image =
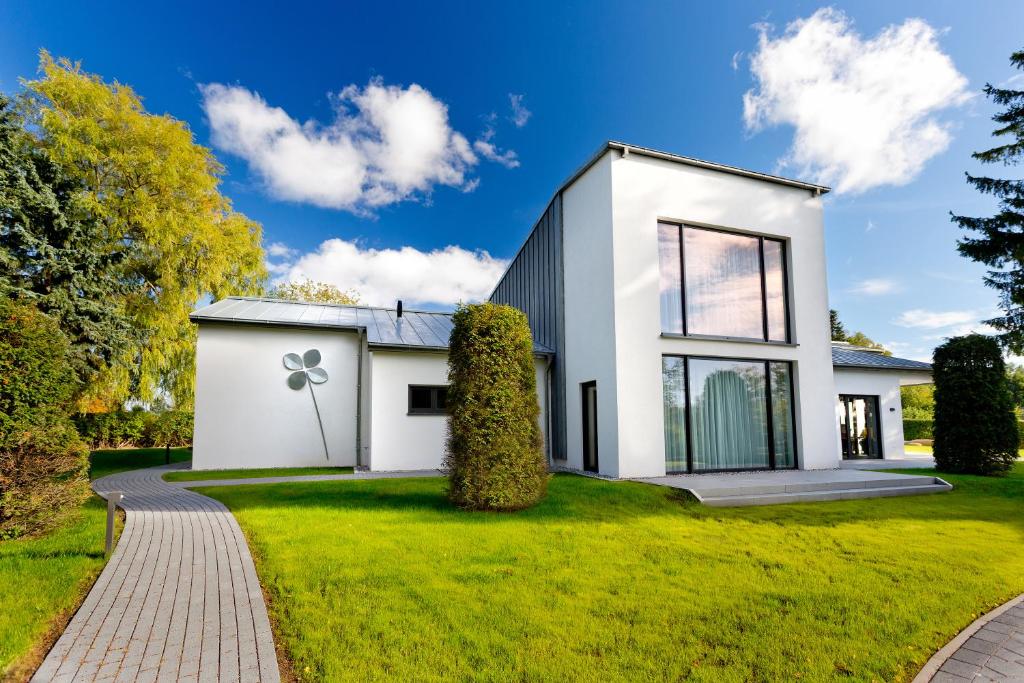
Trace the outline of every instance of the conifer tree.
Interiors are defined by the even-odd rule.
[[[1024,353],[1024,178],[1013,179],[976,176],[966,173],[968,183],[979,191],[999,199],[998,210],[994,215],[986,217],[971,217],[952,214],[953,221],[972,234],[957,242],[960,254],[991,267],[984,279],[985,283],[999,292],[1002,315],[987,322],[998,330],[1000,341],[1014,353]],[[989,99],[1004,109],[992,118],[998,125],[993,134],[1002,144],[987,150],[974,153],[971,157],[985,164],[1019,165],[1024,158],[1024,90],[997,87],[987,84],[983,90]],[[1011,65],[1024,71],[1024,49],[1010,56]]]

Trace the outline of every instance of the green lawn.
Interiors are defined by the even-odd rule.
[[[161,465],[165,464],[165,448],[132,448],[130,449],[98,450],[92,452],[92,461],[91,478],[95,479],[119,472]],[[191,459],[191,451],[187,448],[171,448],[171,463],[187,461]]]
[[[106,503],[93,496],[69,522],[43,537],[0,542],[0,665],[0,680],[25,680],[40,662],[66,620],[78,606],[102,568]]]
[[[369,480],[199,489],[229,505],[248,535],[277,626],[277,639],[288,649],[299,677],[312,680],[763,680],[909,680],[930,655],[978,615],[1024,590],[1024,466],[1005,480],[949,475],[957,490],[941,495],[752,508],[714,509],[683,501],[669,489],[566,475],[554,476],[548,498],[534,509],[510,515],[453,511],[443,497],[443,479]]]
[[[354,472],[352,467],[303,467],[301,468],[266,468],[244,469],[211,470],[195,471],[188,470],[168,472],[162,476],[166,481],[197,481],[227,479],[258,478],[289,476],[345,474]]]

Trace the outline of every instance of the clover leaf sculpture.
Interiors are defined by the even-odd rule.
[[[321,353],[316,349],[310,349],[300,356],[295,353],[288,353],[283,356],[283,363],[285,368],[292,371],[287,378],[287,385],[294,390],[299,390],[308,385],[314,405],[324,447],[326,460],[330,460],[322,422],[313,388],[314,384],[319,385],[325,383],[328,379],[328,374],[323,368],[319,367],[321,360]]]

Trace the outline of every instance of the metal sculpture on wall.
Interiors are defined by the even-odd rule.
[[[324,447],[326,460],[330,460],[322,422],[313,388],[314,384],[323,384],[329,379],[325,370],[319,366],[321,359],[321,353],[316,349],[310,349],[300,356],[294,353],[284,354],[283,361],[285,368],[292,371],[287,380],[288,386],[294,390],[299,390],[308,385],[315,409]]]

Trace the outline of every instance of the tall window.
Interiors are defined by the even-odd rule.
[[[796,455],[790,366],[788,362],[666,356],[663,360],[663,397],[666,470],[670,472],[786,468],[796,467]]]
[[[784,342],[789,340],[787,318],[785,257],[784,243],[779,240],[660,222],[658,230],[662,332],[681,334],[729,337]]]

